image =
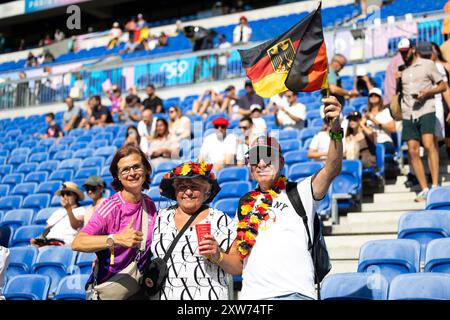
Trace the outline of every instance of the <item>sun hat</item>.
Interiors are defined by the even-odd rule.
[[[78,195],[79,200],[83,200],[84,199],[84,195],[83,191],[79,189],[78,185],[72,182],[68,181],[63,183],[60,189],[55,192],[55,195],[60,196],[62,191],[69,191],[73,192]]]

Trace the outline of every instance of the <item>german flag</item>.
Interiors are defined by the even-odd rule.
[[[308,92],[328,88],[327,73],[328,67],[326,47],[323,35],[321,12],[321,2],[317,9],[311,13],[285,33],[276,38],[250,49],[244,50],[238,50],[241,56],[242,64],[257,94],[263,97],[271,97],[279,93],[289,89],[295,92],[308,91]]]

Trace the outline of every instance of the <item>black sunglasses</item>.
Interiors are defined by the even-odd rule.
[[[216,129],[223,128],[221,129],[225,129],[228,127],[224,125],[214,125],[214,128]]]
[[[88,192],[90,191],[95,192],[97,189],[97,187],[93,186],[86,186],[84,187],[87,193]]]
[[[70,191],[63,191],[65,190],[61,191],[60,195],[63,196],[69,196],[74,195],[76,194]]]

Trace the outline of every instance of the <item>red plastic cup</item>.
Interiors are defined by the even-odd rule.
[[[197,224],[195,225],[197,234],[198,241],[199,243],[204,240],[204,238],[206,234],[211,234],[211,226],[209,223],[206,223],[202,224]]]

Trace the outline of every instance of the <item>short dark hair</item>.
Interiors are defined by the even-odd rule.
[[[99,102],[100,103],[101,103],[101,99],[100,95],[94,95],[89,98],[92,99],[93,99]]]
[[[46,117],[50,117],[53,121],[55,118],[55,114],[52,112],[49,113],[48,114],[47,112]]]
[[[142,151],[141,149],[132,145],[125,145],[117,151],[112,160],[110,167],[110,172],[113,178],[111,184],[113,188],[116,192],[123,190],[123,186],[119,179],[118,162],[123,158],[135,154],[140,155],[142,163],[147,171],[145,181],[142,186],[143,189],[150,189],[150,178],[152,171],[152,169],[147,157]]]
[[[153,89],[155,89],[155,88],[154,84],[151,83],[146,86],[149,87]]]
[[[253,122],[251,117],[249,116],[243,116],[245,117],[241,118],[240,122],[247,121],[251,124],[253,125]]]

